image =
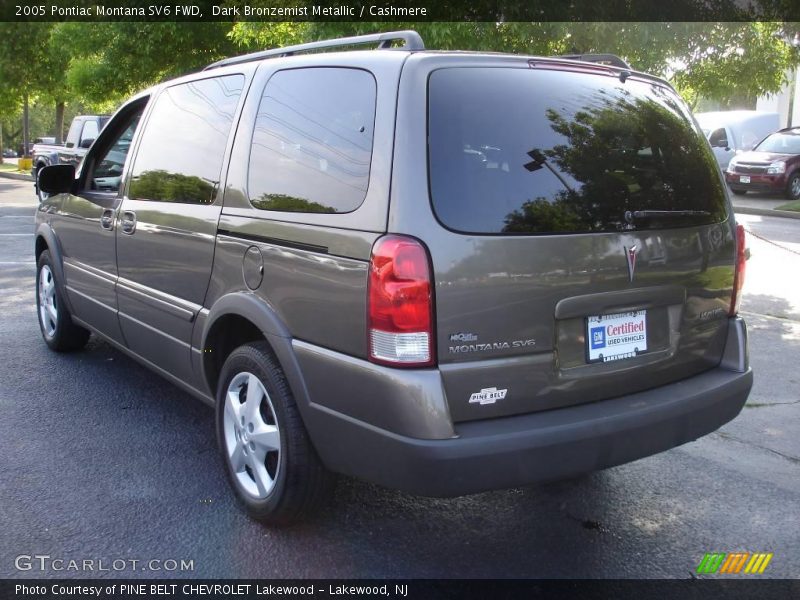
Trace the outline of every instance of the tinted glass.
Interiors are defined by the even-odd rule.
[[[225,150],[244,80],[243,76],[233,75],[196,81],[167,88],[157,99],[144,130],[133,168],[129,196],[133,199],[205,204],[213,203],[217,193]]]
[[[720,128],[711,133],[709,137],[709,142],[712,147],[724,147],[728,145],[726,130],[724,128]]]
[[[119,190],[124,164],[129,151],[131,142],[141,116],[141,111],[132,116],[127,126],[113,143],[105,154],[98,160],[91,178],[92,190],[115,192]]]
[[[793,154],[800,154],[800,131],[792,132],[776,133],[769,136],[765,139],[757,146],[756,150],[766,152]]]
[[[368,187],[375,113],[376,85],[372,75],[362,70],[338,68],[310,68],[278,72],[269,80],[260,103],[254,131],[249,168],[249,193],[251,203],[259,209],[300,212],[339,213],[353,211],[364,201]]]
[[[725,216],[725,198],[716,162],[703,135],[695,128],[683,103],[669,90],[648,82],[569,72],[502,68],[456,68],[434,71],[429,81],[429,170],[432,204],[441,223],[457,231],[494,234],[596,232],[683,226],[721,221]],[[671,211],[668,215],[651,211]]]

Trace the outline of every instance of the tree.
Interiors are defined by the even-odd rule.
[[[692,106],[701,97],[725,102],[732,96],[754,97],[779,91],[786,80],[786,71],[800,66],[800,50],[785,41],[796,33],[797,24],[764,22],[719,23],[699,22],[652,23],[646,22],[551,22],[541,23],[519,22],[460,22],[456,23],[418,22],[333,22],[329,21],[297,24],[255,23],[237,23],[230,36],[247,47],[259,42],[264,47],[274,47],[282,44],[400,29],[416,29],[422,36],[428,48],[439,49],[486,50],[540,55],[551,55],[581,53],[612,53],[623,57],[637,70],[667,77]]]
[[[46,46],[53,24],[47,23],[0,22],[0,39],[4,40],[0,47],[0,80],[5,88],[5,95],[23,99],[23,141],[25,153],[27,152],[29,139],[28,108],[30,96],[45,88],[51,83]]]
[[[70,48],[72,59],[66,76],[70,88],[79,92],[84,99],[96,103],[120,101],[143,88],[165,79],[195,71],[218,59],[234,54],[237,48],[235,42],[228,37],[231,27],[230,23],[205,22],[201,23],[187,23],[167,22],[160,23],[118,22],[82,23],[73,22],[62,24],[55,32],[56,45]]]

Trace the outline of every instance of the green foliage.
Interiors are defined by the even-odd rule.
[[[92,112],[109,112],[128,95],[159,81],[197,70],[220,58],[252,50],[290,45],[314,40],[400,29],[417,29],[429,48],[495,51],[542,55],[571,53],[612,52],[628,60],[635,69],[666,76],[692,105],[701,97],[723,102],[777,92],[785,82],[786,71],[800,65],[800,51],[784,41],[800,31],[797,23],[745,22],[740,23],[552,22],[539,23],[523,22],[273,22],[69,22],[63,23],[1,22],[0,32],[0,118],[16,115],[24,93],[34,101],[86,106]],[[251,5],[288,5],[287,0],[250,0]],[[467,10],[486,11],[491,3],[476,2]],[[226,6],[241,6],[244,0],[226,0]]]
[[[296,212],[313,213],[334,213],[337,211],[332,207],[326,206],[316,202],[312,202],[302,198],[281,194],[264,194],[258,199],[251,201],[254,206],[260,209],[266,210]]]
[[[153,170],[144,172],[132,180],[130,187],[130,198],[155,199],[163,201],[209,204],[213,202],[216,194],[216,186],[198,177],[168,172],[164,170]]]
[[[163,80],[198,70],[215,61],[236,52],[236,45],[229,37],[231,24],[220,22],[188,23],[168,22],[158,23],[116,22],[84,23],[72,22],[59,25],[54,34],[65,48],[69,48],[72,57],[67,75],[70,88],[80,91],[82,97],[90,102],[101,103],[109,100],[120,101],[143,88]]]

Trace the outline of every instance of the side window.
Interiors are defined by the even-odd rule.
[[[91,188],[98,191],[115,192],[119,190],[124,164],[130,148],[131,141],[138,125],[144,105],[139,110],[133,113],[119,135],[110,146],[108,150],[97,161],[91,176]]]
[[[709,142],[712,147],[721,147],[723,148],[728,147],[728,142],[726,132],[724,128],[720,128],[713,131],[709,137]]]
[[[248,186],[250,201],[258,209],[295,212],[340,213],[353,211],[361,205],[367,193],[372,152],[376,97],[376,81],[370,73],[361,69],[320,67],[279,71],[267,83],[261,99],[255,124],[249,164]]]
[[[95,140],[97,137],[99,132],[98,129],[97,122],[93,120],[88,120],[85,124],[82,132],[80,141],[81,143],[87,140]]]
[[[83,125],[82,121],[75,119],[72,123],[68,132],[67,136],[66,147],[71,148],[78,144],[78,140],[80,133],[81,129]]]
[[[144,130],[132,170],[132,177],[128,195],[133,199],[200,204],[212,204],[216,198],[224,155],[234,116],[245,79],[240,74],[195,81],[166,88],[156,101]]]

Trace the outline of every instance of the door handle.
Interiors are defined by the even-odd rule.
[[[115,211],[112,209],[105,209],[102,214],[100,221],[100,224],[102,228],[110,231],[113,230],[114,225],[114,221]]]
[[[133,235],[135,233],[136,225],[136,217],[135,212],[131,211],[124,211],[122,215],[121,223],[121,227],[122,233],[129,235]]]

